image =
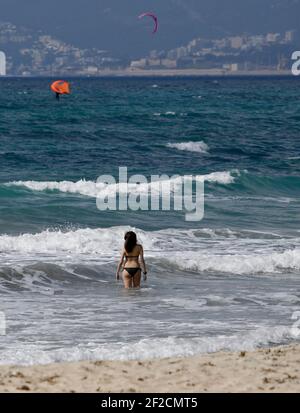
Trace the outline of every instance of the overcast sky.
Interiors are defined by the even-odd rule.
[[[253,33],[265,33],[271,31],[284,31],[290,29],[295,29],[299,26],[300,6],[300,0],[0,0],[1,11],[0,20],[39,29],[81,47],[95,47],[107,50],[119,55],[139,55],[152,49],[172,48],[185,44],[194,37],[205,36],[215,37],[246,32]],[[153,11],[159,16],[160,28],[156,36],[151,35],[151,22],[138,20],[137,16],[144,11]]]

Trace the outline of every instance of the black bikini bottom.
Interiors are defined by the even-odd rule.
[[[141,268],[137,267],[133,268],[124,268],[125,272],[126,270],[130,276],[133,277],[137,274],[137,272],[141,270]]]

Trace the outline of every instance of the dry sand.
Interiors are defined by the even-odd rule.
[[[156,392],[160,393],[169,392],[300,392],[300,344],[269,349],[263,349],[252,352],[229,353],[225,352],[180,359],[171,358],[162,360],[142,361],[107,361],[60,363],[43,366],[22,367],[8,366],[0,366],[0,392],[115,392]]]

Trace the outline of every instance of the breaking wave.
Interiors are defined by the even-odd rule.
[[[199,273],[206,272],[236,274],[250,274],[291,272],[300,270],[300,239],[285,240],[272,233],[241,232],[222,229],[218,230],[206,229],[185,230],[173,229],[147,232],[142,230],[123,226],[93,229],[88,228],[69,231],[46,231],[35,234],[23,234],[16,236],[4,235],[0,236],[0,264],[4,262],[36,261],[67,262],[90,262],[105,263],[114,262],[122,246],[124,233],[131,229],[137,231],[139,240],[143,243],[148,258],[161,265],[171,267],[178,270]]]
[[[203,141],[195,142],[189,141],[191,142],[173,143],[168,143],[167,146],[169,148],[177,149],[178,150],[192,152],[203,153],[207,153],[209,149],[208,145],[204,142]]]
[[[6,184],[6,186],[15,187],[24,187],[33,191],[59,191],[65,193],[78,194],[90,197],[96,197],[105,194],[133,192],[148,192],[157,190],[157,181],[147,182],[138,184],[132,183],[112,183],[107,185],[104,183],[84,180],[80,180],[76,182],[68,181],[14,181]],[[235,178],[239,175],[239,171],[226,171],[222,172],[213,172],[209,174],[199,175],[196,176],[197,181],[225,185],[231,184],[235,182]],[[173,185],[182,184],[184,178],[180,176],[176,176],[162,181],[165,184]]]

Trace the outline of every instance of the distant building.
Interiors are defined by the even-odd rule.
[[[187,50],[189,54],[195,53],[195,52],[199,51],[200,47],[201,48],[200,44],[199,39],[195,39],[191,41],[190,41],[187,47]]]
[[[287,31],[285,34],[285,41],[288,42],[293,42],[295,39],[295,34],[296,34],[295,30],[289,30],[291,31]]]
[[[207,47],[211,44],[211,41],[207,39],[200,38],[196,38],[189,42],[188,47],[187,47],[189,52],[191,53],[195,53],[201,50],[202,48]]]
[[[0,76],[6,76],[6,56],[4,52],[0,51]]]
[[[177,62],[176,60],[168,59],[162,59],[161,61],[161,65],[166,68],[171,69],[175,69],[177,66]]]
[[[264,45],[265,43],[265,37],[262,35],[252,35],[254,36],[250,36],[247,40],[247,44],[252,47],[259,47]]]
[[[188,52],[186,47],[181,47],[177,49],[177,58],[179,59],[188,55]]]
[[[171,50],[167,53],[167,58],[172,60],[176,60],[177,58],[177,50],[175,49]]]
[[[160,67],[161,63],[161,60],[160,59],[156,59],[152,58],[153,59],[148,59],[147,64],[149,65],[147,66],[154,67]]]
[[[280,37],[280,34],[278,33],[268,33],[266,37],[267,42],[271,43],[275,43],[275,42],[279,41]]]
[[[157,59],[159,56],[159,54],[157,50],[152,50],[149,55],[151,59]]]
[[[98,71],[98,67],[94,66],[88,66],[85,70],[86,74],[92,75],[96,75],[97,74],[99,70]]]
[[[131,62],[130,67],[134,69],[143,69],[145,68],[147,64],[147,60],[144,58],[139,60],[133,61]]]
[[[228,40],[229,39],[224,38],[222,39],[217,39],[213,41],[214,47],[218,49],[223,49],[228,47],[232,45],[231,44]]]
[[[232,37],[228,40],[230,40],[231,48],[234,49],[240,49],[243,45],[244,41],[243,37],[239,36],[235,36],[237,37]]]
[[[286,70],[288,67],[289,63],[289,59],[288,59],[282,55],[279,55],[278,58],[277,70],[279,71],[282,70]]]
[[[241,68],[239,64],[235,63],[231,63],[229,64],[224,64],[223,67],[224,70],[232,72],[236,72],[240,70],[241,70]]]
[[[237,63],[233,63],[232,65],[231,63],[231,68],[229,69],[233,72],[240,70],[239,69],[239,65]]]

